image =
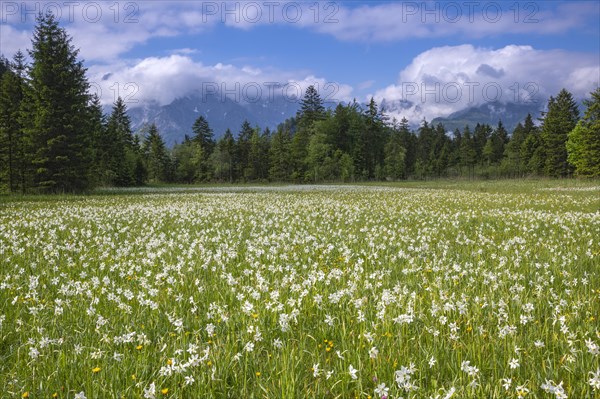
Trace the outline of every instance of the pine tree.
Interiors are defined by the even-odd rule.
[[[193,140],[197,141],[201,146],[207,157],[211,154],[214,149],[216,143],[215,143],[213,131],[210,127],[208,122],[203,116],[199,116],[193,124],[192,129],[194,135]]]
[[[405,178],[406,169],[405,166],[405,161],[406,151],[402,144],[403,144],[403,138],[400,129],[393,129],[393,130],[385,146],[385,153],[384,172],[386,178],[394,181]]]
[[[155,124],[151,124],[145,137],[143,146],[145,158],[146,160],[149,180],[153,182],[167,182],[169,178],[170,161],[166,146]]]
[[[591,99],[583,102],[587,108],[583,117],[576,126],[569,134],[567,143],[568,157],[569,163],[575,167],[575,175],[583,177],[600,177],[600,87],[591,93]]]
[[[249,166],[249,160],[250,140],[254,132],[254,130],[251,126],[249,122],[245,120],[242,125],[237,137],[236,144],[236,155],[235,159],[236,167],[236,179],[245,179],[245,173]]]
[[[81,191],[90,188],[89,171],[92,165],[90,146],[91,137],[88,130],[87,111],[90,98],[87,91],[89,86],[85,76],[86,71],[81,61],[77,60],[78,52],[71,43],[71,39],[63,28],[59,27],[58,21],[52,14],[38,15],[30,54],[32,62],[29,72],[31,90],[28,90],[22,108],[21,119],[33,151],[31,160],[34,170],[34,184],[38,190],[52,192]]]
[[[545,155],[545,160],[544,171],[546,175],[553,177],[563,177],[567,176],[573,171],[567,160],[567,155],[566,142],[569,134],[575,127],[579,118],[579,110],[571,94],[563,88],[555,99],[551,97],[548,104],[548,111],[545,115],[541,128],[541,136],[543,143]]]
[[[2,173],[0,179],[5,182],[9,192],[24,192],[26,188],[27,161],[26,156],[26,143],[22,124],[20,122],[20,114],[26,88],[25,73],[26,67],[24,54],[19,50],[15,55],[12,63],[8,64],[7,69],[0,79],[0,169]]]
[[[477,155],[473,138],[469,129],[468,124],[463,131],[460,148],[460,165],[466,167],[469,178],[474,174],[474,167],[477,161]]]
[[[92,180],[95,185],[100,185],[104,183],[102,179],[103,172],[101,148],[106,132],[106,118],[103,113],[102,106],[98,95],[94,93],[88,108],[88,127],[91,137],[91,148],[93,163],[91,170]]]
[[[534,128],[533,121],[530,114],[528,114],[523,125],[520,121],[513,131],[512,135],[506,146],[504,153],[506,157],[507,167],[508,171],[512,174],[520,177],[525,170],[525,168],[527,161],[523,159],[521,149],[525,141]]]
[[[269,179],[272,181],[281,182],[289,180],[291,172],[290,147],[291,139],[289,131],[281,124],[272,138],[269,154],[270,163],[269,174]]]
[[[135,171],[141,162],[138,158],[139,150],[134,147],[134,142],[130,119],[127,113],[127,106],[120,96],[113,105],[112,112],[108,119],[107,125],[104,134],[99,141],[97,152],[97,157],[101,172],[101,180],[105,185],[130,186],[136,184]]]
[[[235,166],[234,162],[235,156],[235,141],[230,129],[227,129],[224,135],[217,143],[214,151],[210,159],[214,172],[214,176],[218,178],[219,181],[226,181],[232,184],[234,177],[234,172]]]
[[[310,128],[314,122],[325,118],[325,110],[322,99],[314,86],[310,85],[307,89],[300,105],[300,109],[297,116],[300,126],[306,128]]]

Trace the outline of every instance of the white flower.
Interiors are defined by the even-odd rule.
[[[190,385],[194,383],[195,381],[194,377],[190,375],[191,376],[185,376],[185,385]]]
[[[430,368],[432,368],[436,363],[437,361],[432,355],[431,358],[430,358],[428,363]]]
[[[592,376],[588,382],[591,387],[595,390],[600,390],[600,368],[598,368],[596,372],[590,372],[589,374],[593,375]]]
[[[503,378],[502,380],[504,389],[508,391],[510,388],[512,383],[512,379],[510,378]]]
[[[82,391],[76,394],[75,395],[74,399],[87,399],[84,392]]]
[[[147,399],[155,399],[156,389],[154,381],[148,388],[144,388],[144,398]]]
[[[375,390],[375,394],[381,396],[379,397],[387,396],[389,389],[386,385],[385,383],[382,383],[378,385]]]
[[[318,377],[319,373],[319,363],[315,363],[312,368],[313,372],[313,377]]]
[[[29,354],[32,359],[37,359],[40,353],[35,347],[30,347],[29,350]]]
[[[538,348],[543,348],[545,345],[543,341],[538,340],[534,342],[534,346]]]
[[[349,373],[352,379],[355,380],[358,378],[357,374],[358,370],[356,370],[351,364],[349,367]]]
[[[376,359],[378,355],[379,351],[374,345],[369,351],[369,355],[371,359]]]
[[[333,327],[334,325],[334,318],[331,316],[330,315],[326,315],[325,319],[325,323],[330,326]]]
[[[453,396],[456,391],[457,390],[453,387],[451,387],[446,394],[443,399],[449,399]]]
[[[511,369],[515,369],[519,367],[520,366],[519,361],[518,359],[514,358],[509,362],[509,365]]]
[[[247,352],[252,352],[254,349],[254,344],[253,342],[249,342],[244,346],[244,350]]]

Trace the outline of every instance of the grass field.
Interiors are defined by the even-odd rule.
[[[0,398],[406,398],[600,398],[600,183],[567,180],[532,182],[439,182],[378,186],[167,187],[125,191],[107,191],[87,196],[0,198]]]

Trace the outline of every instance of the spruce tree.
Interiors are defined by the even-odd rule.
[[[26,174],[27,170],[26,145],[20,114],[26,89],[25,72],[26,67],[23,53],[19,50],[15,55],[12,63],[8,63],[8,69],[0,79],[0,169],[1,173],[0,178],[6,185],[8,192],[24,192],[26,188]]]
[[[600,177],[600,87],[591,93],[591,99],[583,101],[587,108],[583,117],[576,126],[569,134],[567,143],[568,159],[569,163],[575,167],[575,175],[583,177]]]
[[[384,149],[385,153],[384,168],[385,176],[386,178],[394,181],[405,178],[406,169],[405,168],[405,161],[406,151],[403,145],[403,139],[400,129],[393,129],[393,130]]]
[[[87,122],[89,98],[87,81],[82,61],[77,59],[79,50],[75,49],[65,29],[60,27],[54,14],[38,15],[30,53],[32,63],[29,72],[31,90],[27,91],[22,110],[21,119],[32,148],[31,160],[34,170],[34,183],[37,189],[48,192],[66,192],[87,190],[91,185],[89,171],[92,165],[90,146],[91,139]]]
[[[279,182],[287,181],[290,177],[291,168],[290,149],[291,138],[288,129],[281,124],[278,128],[276,132],[272,137],[269,155],[270,162],[269,175],[269,180]]]
[[[301,102],[299,111],[297,116],[300,124],[302,127],[309,128],[315,121],[325,119],[325,110],[322,99],[314,86],[310,85],[307,89]]]
[[[236,156],[235,160],[236,166],[236,177],[239,179],[245,179],[247,169],[249,168],[249,160],[250,140],[253,134],[254,134],[254,130],[251,126],[249,122],[245,120],[242,125],[237,137],[235,149]]]
[[[545,115],[541,128],[541,137],[543,142],[545,157],[544,171],[546,175],[553,177],[563,177],[567,176],[572,172],[572,168],[567,161],[567,155],[566,142],[569,134],[575,127],[579,118],[579,110],[571,94],[563,88],[559,93],[556,98],[551,97],[548,104],[548,111]]]
[[[139,166],[139,149],[135,148],[130,118],[127,113],[127,106],[122,98],[118,97],[113,106],[111,114],[108,119],[105,133],[99,141],[98,149],[97,150],[101,173],[101,180],[103,184],[121,186],[130,186],[136,184],[135,171]]]
[[[208,122],[203,116],[199,116],[194,123],[192,127],[193,135],[193,140],[197,141],[201,146],[207,158],[211,154],[214,149],[216,143],[215,143],[213,131],[210,127]]]
[[[149,128],[144,140],[143,149],[147,166],[149,180],[155,183],[162,182],[167,182],[169,178],[170,161],[166,146],[155,124],[151,124]]]

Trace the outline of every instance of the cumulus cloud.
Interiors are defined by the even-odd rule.
[[[563,87],[572,92],[576,98],[584,98],[599,85],[600,77],[600,65],[596,55],[582,54],[560,50],[537,50],[529,46],[511,45],[497,49],[477,48],[471,45],[436,47],[416,56],[409,65],[400,72],[398,83],[386,87],[372,94],[380,103],[384,98],[388,104],[395,102],[403,106],[392,110],[391,114],[399,119],[404,116],[413,121],[418,121],[424,117],[429,120],[438,116],[446,116],[453,112],[469,107],[491,102],[524,102],[542,101],[555,94]]]
[[[99,94],[103,103],[108,104],[113,103],[118,95],[125,98],[132,108],[152,101],[162,105],[168,104],[177,98],[192,94],[226,96],[230,99],[241,101],[269,101],[278,96],[285,96],[290,99],[301,97],[309,85],[315,85],[325,101],[349,101],[352,97],[352,87],[325,79],[302,71],[283,71],[275,69],[262,69],[251,66],[241,66],[219,63],[212,65],[207,65],[180,54],[174,54],[166,57],[150,57],[130,63],[123,62],[107,65],[94,65],[89,68],[88,75],[94,90]]]

